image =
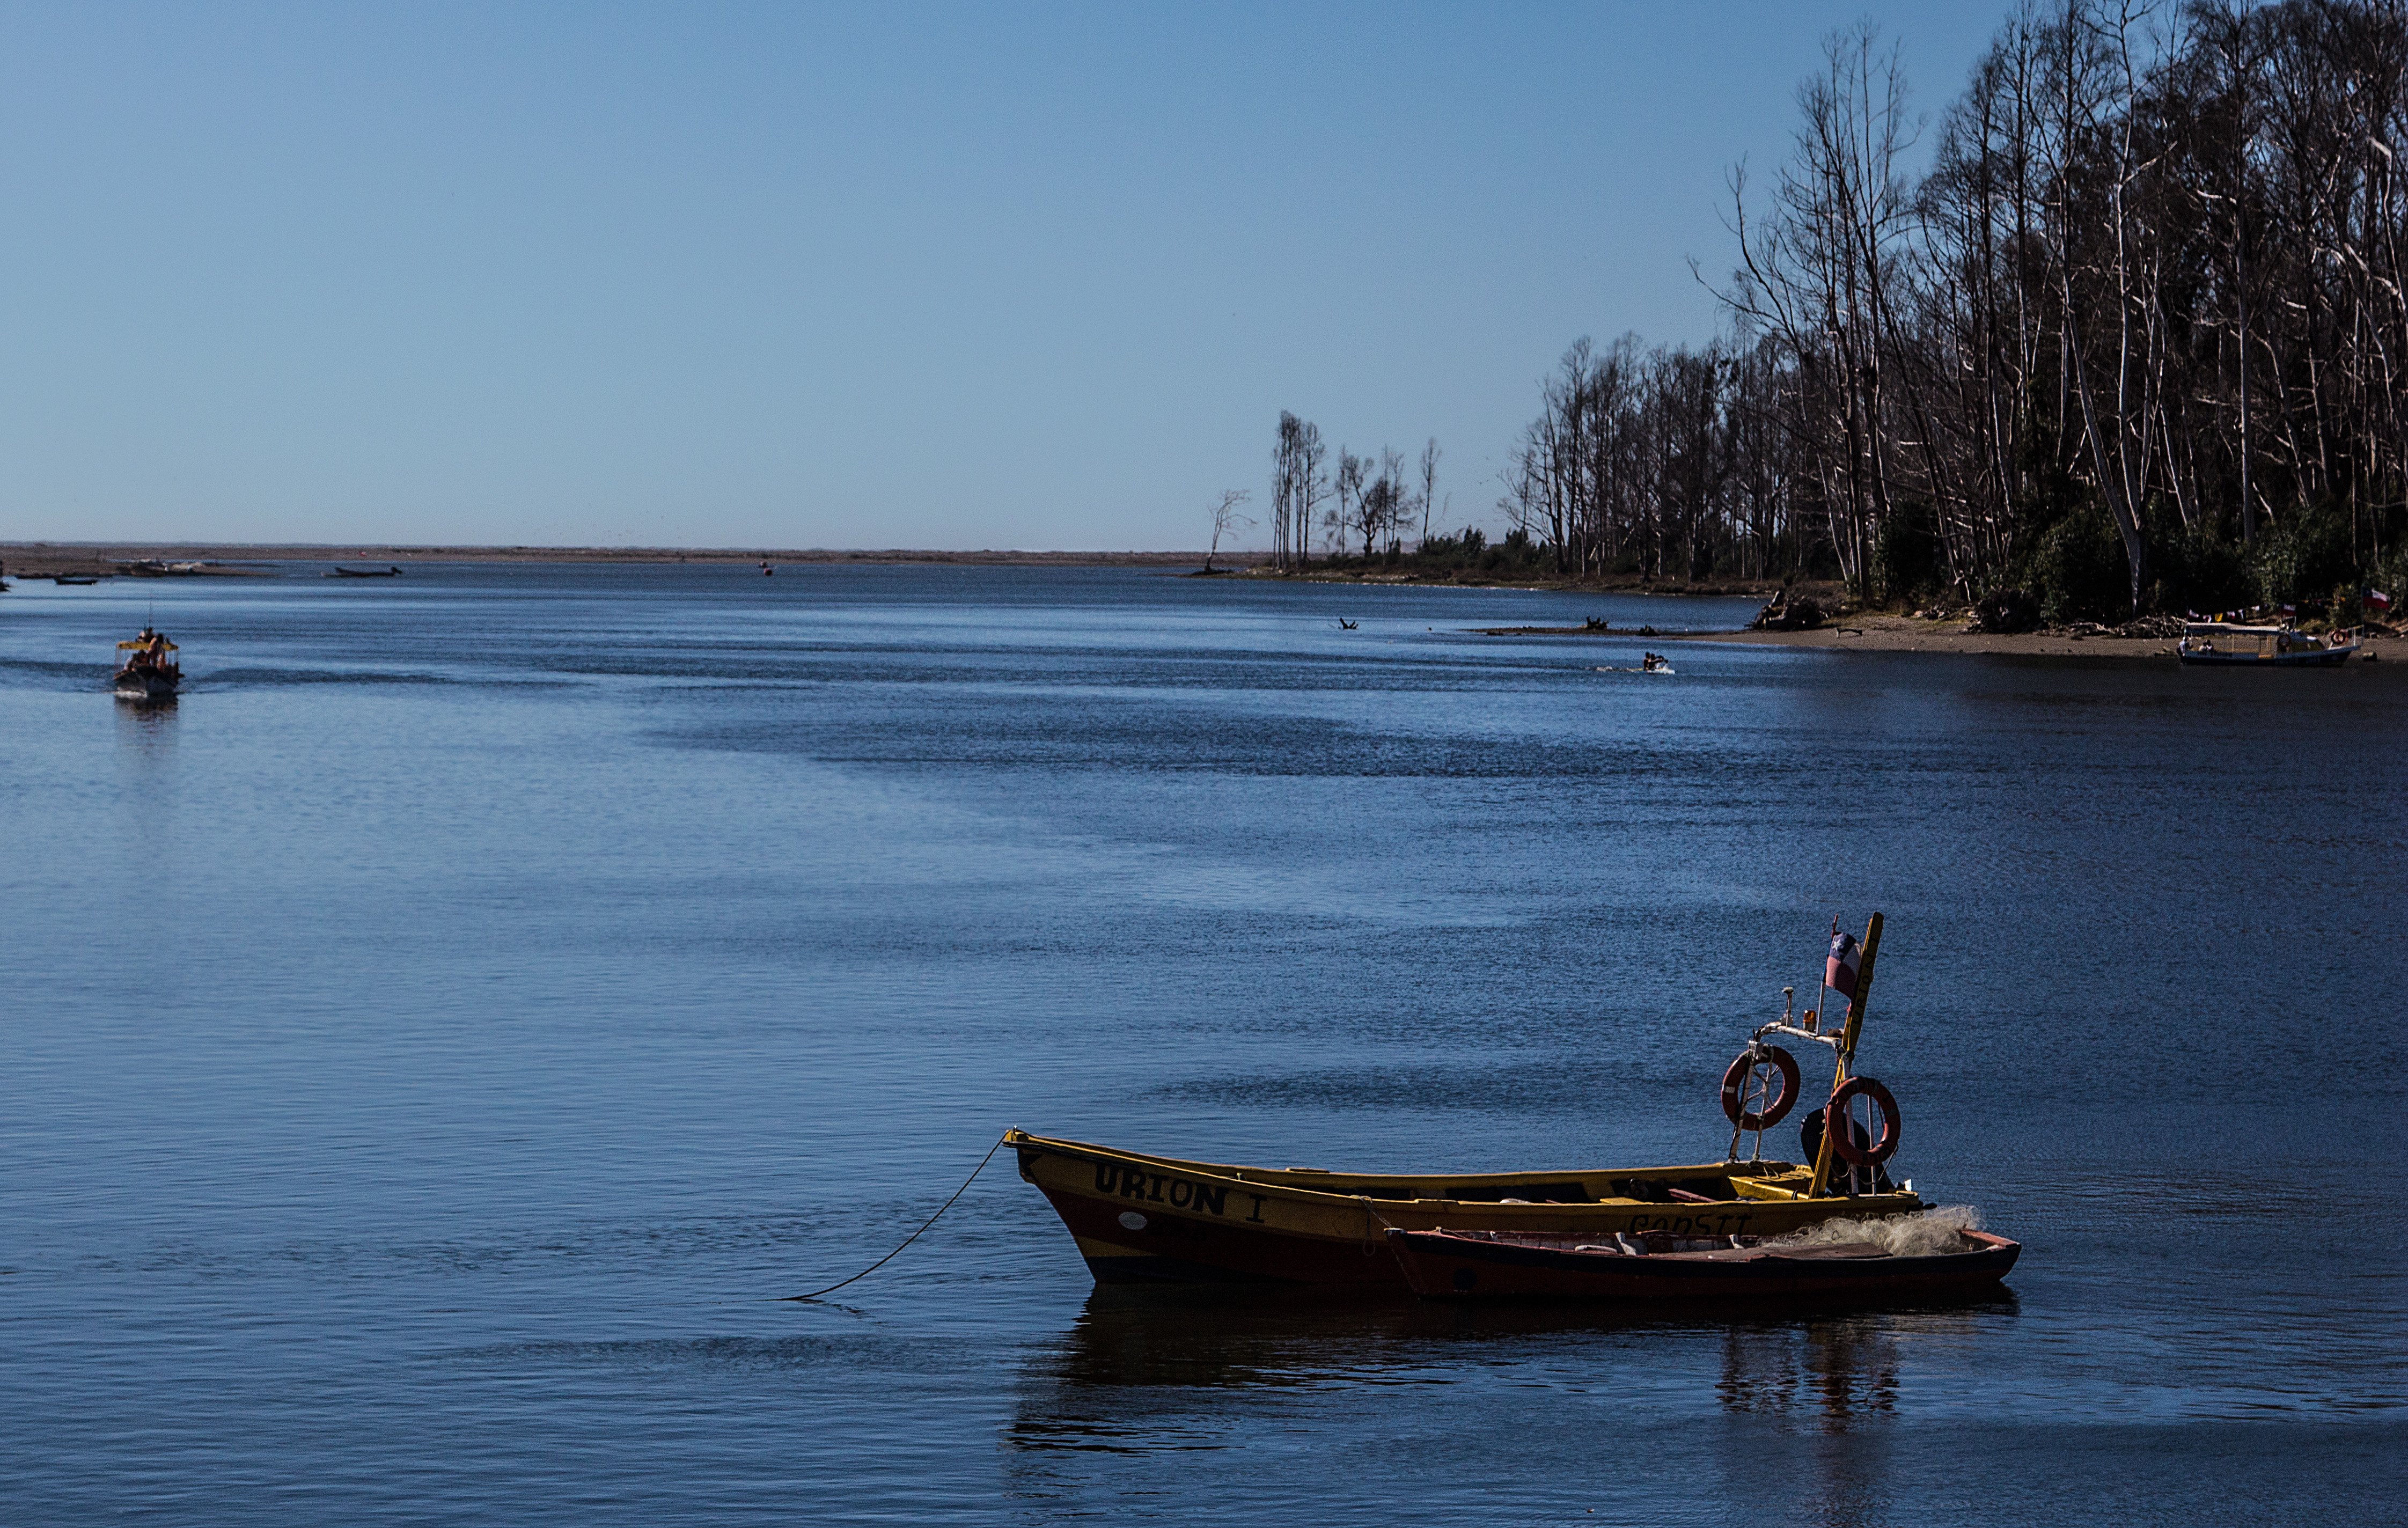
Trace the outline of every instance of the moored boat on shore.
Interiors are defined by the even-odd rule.
[[[2176,650],[2182,664],[2197,665],[2228,665],[2324,666],[2344,664],[2358,650],[2359,643],[2336,632],[2320,639],[2287,626],[2253,626],[2216,621],[2186,621]]]

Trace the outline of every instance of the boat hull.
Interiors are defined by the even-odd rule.
[[[1834,1217],[1907,1214],[1924,1207],[1911,1191],[1856,1197],[1804,1198],[1808,1168],[1785,1163],[1488,1175],[1363,1175],[1244,1167],[1123,1152],[1091,1144],[1034,1136],[1015,1130],[1007,1134],[1023,1178],[1042,1192],[1073,1236],[1098,1284],[1235,1282],[1334,1286],[1409,1287],[1385,1233],[1392,1229],[1469,1228],[1593,1235],[1656,1230],[1696,1235],[1779,1235]],[[1722,1185],[1719,1196],[1682,1199],[1684,1183]]]
[[[1402,1273],[1412,1292],[1425,1298],[1565,1300],[1627,1305],[1732,1301],[1841,1301],[1939,1299],[1981,1292],[1997,1285],[2013,1267],[2021,1250],[2017,1243],[1981,1232],[1963,1233],[1972,1250],[1921,1258],[1828,1256],[1833,1250],[1752,1249],[1713,1254],[1638,1256],[1471,1238],[1437,1232],[1398,1232],[1388,1234]]]
[[[2296,651],[2272,654],[2184,651],[2178,654],[2181,664],[2198,666],[2337,666],[2346,663],[2358,650],[2355,645],[2346,648]]]
[[[113,683],[115,694],[121,698],[150,701],[171,699],[177,694],[180,676],[175,673],[146,670],[122,670],[116,674]]]

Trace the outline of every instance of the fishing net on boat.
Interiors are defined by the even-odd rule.
[[[1919,1213],[1872,1219],[1842,1219],[1828,1221],[1784,1237],[1767,1239],[1765,1246],[1783,1248],[1820,1246],[1851,1243],[1871,1243],[1882,1247],[1891,1256],[1934,1256],[1963,1250],[1960,1233],[1980,1229],[1981,1219],[1977,1208],[1968,1206],[1942,1206]]]

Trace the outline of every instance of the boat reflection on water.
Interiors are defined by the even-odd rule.
[[[1897,1445],[1918,1433],[1917,1397],[1947,1412],[1949,1385],[1930,1382],[1982,1342],[1976,1330],[2016,1312],[2011,1293],[1915,1308],[1713,1317],[1703,1313],[1616,1318],[1595,1307],[1334,1299],[1321,1304],[1099,1288],[1064,1334],[1025,1364],[1002,1437],[1007,1491],[1021,1500],[1067,1502],[1141,1478],[1169,1505],[1211,1500],[1221,1521],[1269,1523],[1372,1521],[1371,1507],[1412,1500],[1431,1521],[1700,1521],[1699,1500],[1780,1500],[1793,1514],[1767,1519],[1845,1525],[1896,1522],[1908,1483]]]
[[[118,736],[121,744],[138,753],[152,753],[172,747],[178,725],[178,699],[172,694],[157,699],[118,705],[115,708]]]
[[[1731,1413],[1792,1419],[1811,1423],[1816,1432],[1843,1433],[1869,1419],[1897,1410],[1900,1345],[1905,1339],[1885,1316],[1859,1315],[1819,1318],[1788,1325],[1732,1329],[1724,1335],[1721,1375],[1715,1388],[1721,1407]]]
[[[1796,1310],[1718,1316],[1703,1312],[1618,1316],[1591,1306],[1484,1305],[1353,1298],[1268,1303],[1235,1292],[1137,1290],[1097,1287],[1068,1331],[1026,1368],[1007,1443],[1020,1449],[1135,1451],[1216,1445],[1181,1437],[1226,1431],[1214,1416],[1228,1392],[1447,1382],[1461,1365],[1491,1374],[1526,1363],[1549,1383],[1578,1377],[1584,1358],[1595,1365],[1587,1379],[1651,1393],[1675,1411],[1694,1411],[1706,1402],[1724,1414],[1789,1422],[1789,1431],[1841,1434],[1899,1409],[1901,1364],[1921,1342],[1969,1337],[1980,1323],[2014,1315],[2017,1301],[2010,1292],[1871,1310]]]

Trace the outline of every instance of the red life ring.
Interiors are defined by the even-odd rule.
[[[1856,1165],[1872,1166],[1885,1163],[1897,1153],[1900,1137],[1900,1111],[1892,1094],[1883,1084],[1870,1077],[1850,1078],[1833,1092],[1825,1117],[1832,1149],[1838,1156]],[[1844,1126],[1849,1104],[1859,1095],[1870,1100],[1881,1118],[1881,1135],[1868,1145],[1853,1139],[1856,1132]]]
[[[1787,1050],[1776,1046],[1761,1046],[1742,1052],[1727,1068],[1722,1083],[1721,1101],[1726,1117],[1742,1130],[1764,1130],[1778,1122],[1790,1111],[1800,1091],[1799,1065]],[[1744,1110],[1744,1091],[1756,1067],[1768,1063],[1777,1069],[1781,1082],[1780,1092],[1766,1107],[1754,1113]]]

